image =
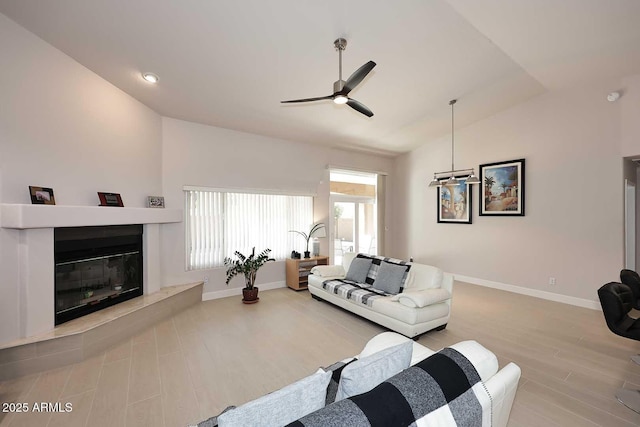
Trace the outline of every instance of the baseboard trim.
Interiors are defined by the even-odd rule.
[[[567,304],[595,310],[602,311],[599,302],[591,300],[574,297],[535,289],[526,288],[518,286],[462,275],[454,274],[455,280],[511,292],[534,297]]]
[[[202,297],[202,301],[206,301],[228,297],[242,295],[242,288],[230,288],[230,289],[208,292],[203,292]],[[286,281],[275,281],[277,282],[263,283],[256,286],[260,289],[258,290],[265,291],[280,288],[286,287]]]

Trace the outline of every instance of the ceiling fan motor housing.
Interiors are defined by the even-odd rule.
[[[339,80],[334,82],[333,87],[334,94],[341,91],[343,88],[346,82],[343,80]]]
[[[347,40],[343,38],[339,38],[334,41],[334,45],[337,50],[345,50],[347,45]]]

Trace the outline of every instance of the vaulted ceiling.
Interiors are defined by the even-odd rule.
[[[614,78],[640,72],[640,2],[636,0],[285,0],[55,0],[0,0],[0,11],[124,91],[164,116],[291,140],[368,150],[392,155],[410,150],[428,140],[451,131],[449,100],[456,98],[456,126],[469,124],[549,90],[556,90],[602,78]],[[348,45],[343,57],[343,79],[370,59],[378,65],[351,95],[376,113],[370,119],[351,109],[325,101],[307,104],[282,105],[279,101],[332,94],[332,84],[338,77],[338,55],[332,44],[337,37],[347,38]],[[158,85],[151,85],[140,79],[143,71],[151,71],[161,76]]]

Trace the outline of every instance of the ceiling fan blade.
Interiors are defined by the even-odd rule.
[[[341,93],[346,95],[358,85],[369,73],[376,65],[376,63],[372,61],[369,61],[353,73],[346,81]]]
[[[375,114],[363,104],[353,99],[349,98],[347,105],[348,105],[355,110],[367,116],[367,117],[371,117]]]
[[[310,98],[293,100],[283,101],[280,102],[282,103],[294,103],[309,102],[323,100],[332,99],[334,95],[327,95],[329,96]]]

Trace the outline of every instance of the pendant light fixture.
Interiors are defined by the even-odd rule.
[[[461,175],[466,173],[470,173],[466,178],[466,184],[479,184],[480,180],[475,176],[474,169],[467,169],[455,170],[454,163],[454,105],[458,101],[454,99],[449,102],[451,109],[451,125],[452,129],[451,136],[451,171],[435,172],[433,180],[429,183],[429,187],[448,186],[455,186],[459,184],[460,180],[456,178],[456,175]],[[450,177],[446,181],[442,181],[446,176]]]

